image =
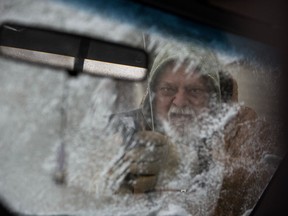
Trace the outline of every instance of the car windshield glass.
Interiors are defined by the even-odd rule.
[[[279,116],[279,81],[281,74],[281,67],[276,48],[263,43],[204,26],[130,1],[72,1],[2,0],[0,4],[0,24],[11,21],[29,26],[36,26],[125,45],[147,51],[149,58],[147,79],[135,81],[88,74],[70,75],[67,71],[0,57],[0,198],[14,212],[37,215],[215,215],[242,215],[251,211],[274,173],[283,155],[278,141],[281,123]]]

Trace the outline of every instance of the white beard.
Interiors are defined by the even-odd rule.
[[[166,128],[167,132],[173,134],[174,136],[181,137],[187,137],[187,135],[195,135],[197,132],[198,126],[197,115],[194,109],[188,108],[178,108],[172,105],[168,113],[168,121],[166,125]]]
[[[209,137],[213,132],[219,128],[214,125],[215,120],[215,116],[211,115],[208,109],[203,109],[197,112],[191,109],[186,109],[188,108],[183,109],[171,108],[168,113],[168,120],[164,121],[161,123],[163,131],[165,134],[172,138],[182,142],[182,143],[189,142],[192,140],[196,140]]]
[[[165,125],[164,123],[164,130],[166,134],[170,137],[172,137],[177,140],[185,143],[186,142],[190,142],[188,141],[193,140],[198,137],[199,131],[199,122],[198,124],[196,120],[194,120],[191,122],[180,124],[172,124],[168,122],[167,121]]]

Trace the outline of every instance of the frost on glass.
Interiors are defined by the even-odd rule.
[[[228,100],[225,95],[210,104],[213,109],[209,111],[203,111],[180,131],[167,121],[163,122],[162,129],[156,126],[148,128],[149,133],[136,125],[137,121],[128,113],[144,105],[146,99],[151,111],[155,113],[153,100],[158,96],[152,89],[138,88],[134,86],[135,94],[118,102],[122,94],[128,94],[129,90],[123,91],[121,84],[108,79],[100,79],[93,85],[86,86],[87,77],[69,81],[70,100],[67,104],[70,115],[65,141],[67,154],[67,187],[77,188],[93,197],[97,210],[90,210],[96,214],[107,214],[116,213],[120,215],[164,215],[168,213],[183,215],[215,215],[217,211],[223,213],[231,211],[241,214],[249,212],[261,194],[275,170],[281,157],[276,145],[278,125],[276,116],[270,116],[271,109],[276,109],[276,105],[268,109],[259,109],[263,105],[252,100],[250,95],[245,95],[242,85],[246,84],[252,93],[257,85],[269,86],[268,90],[274,99],[277,92],[276,81],[268,82],[269,70],[276,72],[271,68],[258,65],[254,62],[249,62],[249,66],[255,69],[252,75],[262,77],[250,86],[245,77],[239,78],[240,73],[245,73],[246,65],[241,63],[241,55],[229,59],[222,53],[218,53],[217,59],[219,70],[229,70],[234,82],[238,82],[238,90]],[[161,161],[155,186],[150,193],[133,193],[130,188],[122,185],[126,178],[137,169],[141,174],[150,169],[147,164],[152,163],[157,159]],[[238,209],[223,209],[218,202],[222,196],[226,205],[233,206],[232,200],[241,195],[244,197]],[[185,45],[168,40],[171,51],[175,54],[175,46],[178,50],[184,49],[180,54],[184,60],[190,53],[185,51]],[[230,200],[221,193],[227,178],[233,182],[232,186],[224,189],[230,191]],[[157,114],[144,115],[144,120],[151,123],[157,121]],[[157,47],[154,53],[161,52],[161,40],[155,39],[153,48]],[[196,45],[200,54],[207,52],[207,47]],[[138,181],[137,177],[130,182],[135,191],[140,189],[136,187]],[[192,62],[188,62],[191,70],[197,64],[197,54]],[[152,131],[164,133],[165,138],[158,134],[154,140]],[[174,66],[173,70],[177,71],[183,62],[179,61]],[[244,181],[244,186],[234,181],[236,177]],[[206,70],[212,69],[209,62],[202,67]],[[137,97],[144,97],[141,105]],[[244,109],[249,106],[253,107],[253,111]],[[266,101],[272,100],[266,93]],[[90,87],[91,92],[88,97],[87,91]],[[269,139],[264,139],[269,131]],[[86,103],[80,103],[86,97]],[[137,101],[128,106],[133,100]],[[238,66],[230,68],[233,64]],[[158,169],[156,164],[153,169]],[[231,61],[227,65],[227,59]],[[274,75],[273,80],[278,78]],[[83,111],[81,116],[79,110]]]
[[[187,62],[191,69],[201,61],[201,55],[208,49],[212,49],[219,64],[206,64],[202,66],[208,70],[218,67],[225,73],[229,73],[238,85],[238,89],[230,99],[223,95],[221,105],[217,104],[216,112],[202,112],[191,125],[187,125],[181,133],[167,121],[162,122],[161,132],[167,134],[164,138],[158,134],[152,140],[153,130],[159,132],[157,127],[152,127],[151,123],[158,120],[150,113],[143,118],[151,125],[147,129],[150,133],[138,133],[134,118],[126,114],[140,107],[143,96],[153,112],[155,94],[146,82],[135,83],[85,75],[72,78],[67,76],[65,72],[21,63],[0,58],[0,147],[0,195],[13,210],[29,214],[114,215],[209,215],[218,210],[218,215],[229,215],[220,211],[228,207],[234,208],[234,197],[246,197],[237,215],[249,212],[255,203],[274,172],[282,156],[276,144],[279,126],[279,120],[277,115],[279,66],[263,60],[256,53],[242,52],[244,47],[236,43],[239,39],[230,36],[231,49],[224,50],[216,41],[202,46],[195,42],[193,38],[177,39],[172,36],[160,34],[153,26],[144,33],[135,26],[116,20],[109,20],[106,16],[50,1],[31,1],[1,1],[1,21],[12,19],[30,24],[43,25],[128,44],[143,48],[143,38],[147,39],[144,44],[151,58],[151,64],[164,47],[168,46],[169,52],[180,60],[174,65],[176,70],[187,56],[195,60]],[[133,168],[145,172],[147,163],[160,159],[155,166],[157,179],[155,187],[148,193],[133,194],[130,187],[126,187],[123,183]],[[231,199],[223,198],[222,203],[218,204],[224,180],[233,175],[238,170],[240,182],[235,181],[235,186],[242,182],[246,184],[245,195],[233,187],[229,188]],[[253,124],[235,119],[243,105],[252,108],[259,116]],[[236,137],[238,133],[242,134],[241,139],[228,144],[235,147],[227,151],[226,139]],[[55,182],[55,176],[59,170],[64,176],[62,184]],[[196,45],[195,52],[192,57],[188,47]],[[270,136],[263,143],[264,134]]]

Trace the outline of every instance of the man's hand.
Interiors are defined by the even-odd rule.
[[[120,193],[142,193],[152,191],[154,190],[157,183],[159,173],[164,170],[167,164],[169,157],[171,149],[171,144],[168,139],[169,138],[157,132],[149,131],[140,131],[134,135],[129,143],[125,147],[125,152],[124,154],[112,170],[119,172],[118,169],[123,170],[123,179],[117,192]]]
[[[131,160],[131,163],[128,175],[125,183],[129,185],[133,190],[134,193],[143,193],[148,191],[152,191],[155,187],[157,183],[157,178],[159,173],[165,162],[165,158],[168,154],[169,149],[169,142],[167,137],[157,132],[147,131],[143,131],[137,133],[134,137],[130,146],[128,146],[128,151],[126,156]]]

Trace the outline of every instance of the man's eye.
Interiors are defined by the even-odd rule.
[[[198,93],[202,93],[204,91],[200,89],[192,89],[193,92]]]
[[[166,95],[170,95],[175,93],[176,91],[174,88],[170,87],[161,87],[160,90],[160,92]]]
[[[187,89],[187,93],[193,95],[200,95],[204,94],[205,91],[202,89],[194,88],[190,88],[192,89]]]
[[[168,92],[169,91],[173,91],[173,89],[169,87],[162,87],[161,90],[162,91]]]

